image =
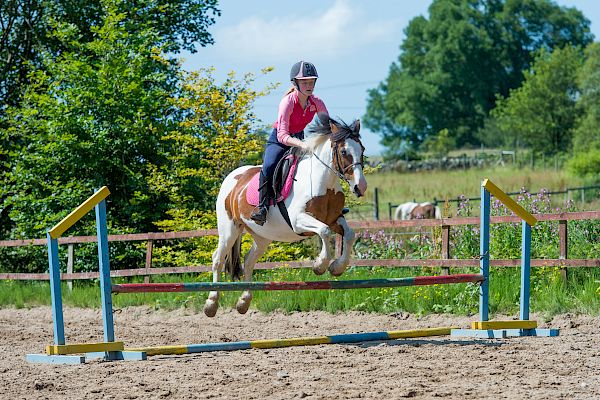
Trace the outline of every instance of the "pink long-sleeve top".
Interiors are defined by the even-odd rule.
[[[292,134],[300,132],[311,122],[316,114],[324,113],[328,115],[328,111],[323,101],[319,98],[313,95],[309,96],[306,108],[303,109],[298,98],[298,93],[294,90],[283,98],[279,105],[277,121],[272,126],[277,129],[277,138],[280,143],[288,145],[288,139],[293,138]]]

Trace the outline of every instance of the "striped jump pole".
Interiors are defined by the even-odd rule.
[[[165,346],[155,346],[138,348],[126,349],[126,351],[146,353],[147,356],[163,355],[186,354],[221,351],[226,351],[277,348],[326,344],[342,344],[389,340],[404,338],[411,338],[449,335],[452,329],[457,327],[444,327],[440,328],[429,328],[410,330],[406,330],[375,332],[364,333],[342,334],[327,336],[306,337],[283,339],[272,339],[234,342],[208,343],[200,344]]]
[[[347,289],[377,288],[386,287],[423,286],[441,284],[449,284],[475,282],[483,282],[484,276],[480,274],[456,274],[458,275],[424,276],[401,278],[326,281],[284,282],[210,282],[188,283],[166,283],[112,284],[112,293],[175,292],[222,291],[235,291],[254,290],[263,291],[286,290],[314,290]]]

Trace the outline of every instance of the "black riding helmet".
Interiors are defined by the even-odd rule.
[[[299,61],[292,66],[290,73],[290,80],[297,89],[298,87],[296,80],[301,79],[314,79],[318,78],[318,74],[314,64],[304,61]]]

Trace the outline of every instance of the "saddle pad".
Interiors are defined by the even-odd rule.
[[[252,178],[249,183],[246,190],[246,200],[248,204],[255,206],[259,205],[259,195],[258,191],[259,183],[260,169]]]
[[[248,204],[255,206],[259,205],[259,192],[258,194],[260,171],[258,171],[252,178],[249,183],[246,190],[246,200]],[[288,196],[291,191],[293,185],[298,159],[294,157],[294,160],[290,168],[289,172],[281,189],[281,195],[277,198],[277,202],[285,200]],[[269,205],[274,205],[273,199],[271,200]]]

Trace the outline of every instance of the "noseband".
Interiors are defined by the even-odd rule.
[[[337,173],[345,178],[347,171],[355,166],[361,166],[361,168],[364,168],[362,156],[361,157],[361,161],[350,164],[345,167],[344,168],[341,162],[339,152],[339,143],[343,140],[338,140],[334,142],[333,151],[333,163]],[[357,139],[352,139],[360,143],[361,142]],[[362,148],[362,143],[361,146]]]

